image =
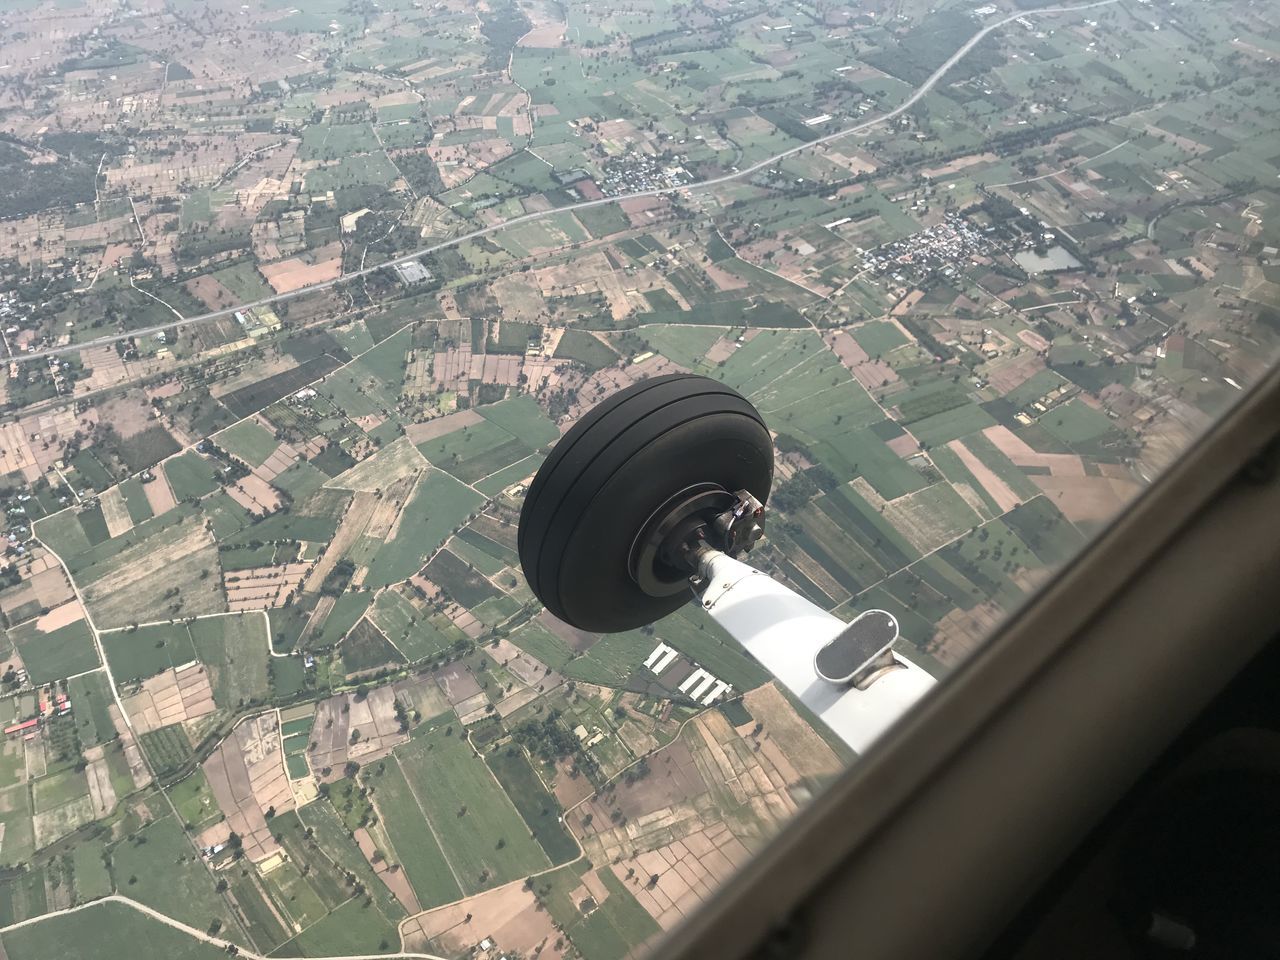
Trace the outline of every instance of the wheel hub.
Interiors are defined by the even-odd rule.
[[[733,494],[715,483],[703,483],[684,488],[661,505],[648,519],[633,542],[628,565],[631,578],[645,594],[655,597],[672,596],[688,588],[690,580],[697,572],[699,551],[710,548],[736,557],[748,552],[763,535],[764,506],[745,489]]]

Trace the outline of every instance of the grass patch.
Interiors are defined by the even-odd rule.
[[[107,742],[115,738],[117,733],[107,708],[114,702],[104,672],[96,672],[74,678],[69,682],[68,692],[72,702],[77,732],[81,744],[87,747]]]
[[[201,498],[219,488],[214,470],[208,460],[193,452],[188,452],[165,462],[163,468],[177,500],[182,501],[192,498]]]
[[[425,828],[424,816],[399,764],[391,757],[366,773],[366,781],[373,790],[381,822],[390,837],[394,850],[384,852],[404,869],[423,909],[427,909],[459,899],[462,893],[453,872],[431,830]]]
[[[266,623],[261,614],[254,612],[198,619],[189,624],[188,629],[198,657],[209,669],[215,702],[224,709],[232,710],[249,703],[265,701],[270,691]]]
[[[565,332],[553,354],[555,358],[573,360],[578,362],[591,373],[618,361],[618,355],[598,339],[585,331],[571,329]]]
[[[174,817],[167,816],[150,823],[112,849],[112,874],[117,888],[122,894],[197,929],[207,930],[215,919],[220,922],[225,935],[238,929],[222,896],[215,891],[213,880]],[[136,947],[117,956],[137,956]]]
[[[459,878],[465,893],[472,893],[526,876],[550,866],[545,854],[530,836],[529,831],[508,796],[497,788],[488,767],[461,735],[461,726],[436,728],[402,748],[399,756],[404,772],[439,840],[444,853]]]
[[[128,629],[101,634],[101,641],[117,685],[145,679],[171,667],[175,667],[198,659],[195,647],[185,625],[179,623],[145,626],[132,630]]]
[[[563,811],[559,803],[538,777],[523,752],[512,743],[495,752],[487,754],[486,761],[552,863],[558,865],[574,859],[579,853],[578,845],[569,834],[560,819]]]
[[[87,621],[83,619],[47,633],[39,632],[32,621],[10,632],[33,683],[45,683],[97,668],[99,661]]]

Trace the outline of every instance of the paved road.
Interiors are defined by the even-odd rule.
[[[187,925],[132,899],[114,894],[95,901],[18,922],[0,929],[0,934],[5,934],[18,929],[47,921],[54,918],[93,908],[101,904],[111,902],[122,904],[166,925],[180,931],[193,938],[212,945],[223,950],[228,941]],[[312,960],[394,960],[399,957],[408,960],[447,960],[432,954],[402,952],[371,955],[341,955],[332,957],[312,958]],[[238,955],[249,960],[266,960],[270,959],[240,946]]]
[[[866,130],[893,119],[908,110],[931,90],[946,73],[990,33],[1019,18],[1080,11],[1113,4],[1118,0],[1095,0],[1089,3],[1072,6],[1053,6],[1018,12],[986,26],[976,33],[950,57],[900,105],[888,112],[781,152],[738,171],[680,187],[658,188],[586,201],[515,217],[408,253],[389,261],[347,273],[339,277],[268,297],[208,313],[177,319],[173,322],[102,337],[75,344],[15,355],[11,359],[19,361],[31,360],[108,344],[132,337],[146,337],[162,331],[229,316],[235,312],[276,304],[342,284],[393,266],[516,226],[564,213],[635,199],[702,191],[752,175],[798,153]]]

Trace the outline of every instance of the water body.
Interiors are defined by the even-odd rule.
[[[1017,253],[1013,258],[1016,263],[1029,274],[1070,270],[1081,266],[1080,262],[1069,253],[1066,249],[1059,245],[1053,245],[1042,255],[1033,250],[1028,250]]]

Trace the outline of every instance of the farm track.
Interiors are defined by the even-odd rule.
[[[225,938],[216,937],[174,919],[146,905],[117,894],[112,894],[97,900],[34,917],[0,928],[0,935],[66,915],[93,908],[103,903],[116,903],[121,904],[179,931],[192,938],[223,949],[230,942]],[[394,960],[399,957],[408,960],[447,960],[436,955],[421,953],[398,952],[372,955],[341,955],[313,958],[313,960]],[[252,960],[269,960],[266,956],[239,946],[237,955]]]
[[[1020,18],[1083,11],[1113,4],[1119,0],[1095,0],[1089,3],[1071,6],[1052,6],[1016,12],[982,28],[969,39],[899,105],[886,113],[780,152],[738,171],[679,187],[657,188],[577,203],[522,215],[421,248],[371,267],[365,267],[332,279],[208,313],[177,319],[173,322],[97,338],[80,343],[10,356],[11,360],[21,362],[81,351],[131,338],[150,336],[160,332],[230,316],[234,313],[272,305],[342,285],[391,267],[520,225],[575,211],[631,200],[698,192],[748,177],[802,152],[867,130],[891,120],[913,107],[961,60],[989,34]]]

